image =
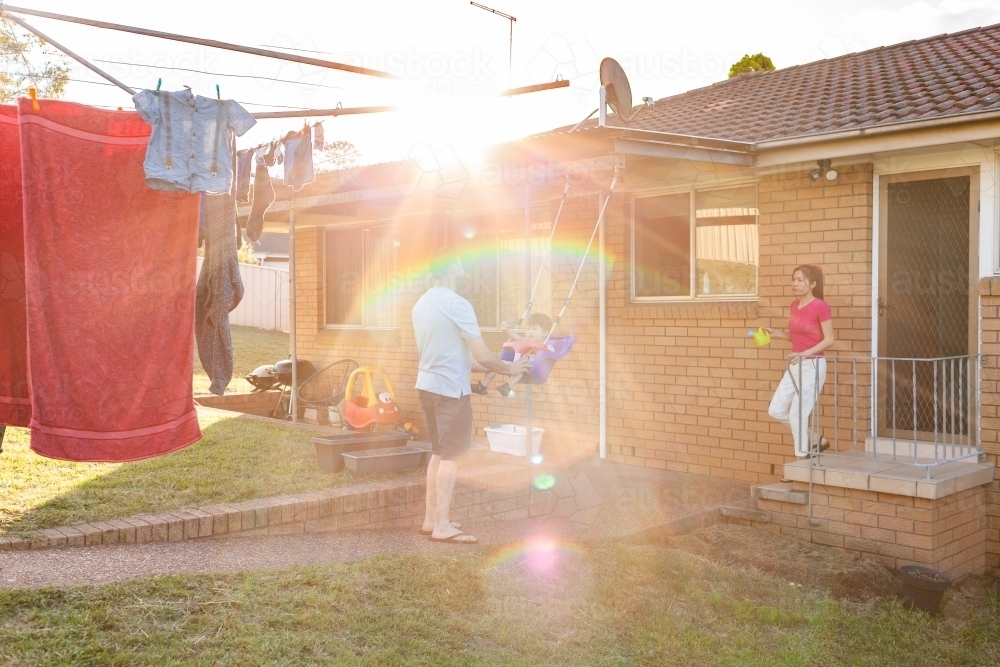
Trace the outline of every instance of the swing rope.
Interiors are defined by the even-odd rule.
[[[601,207],[600,212],[584,253],[582,259],[563,305],[560,311],[554,320],[550,329],[544,341],[547,343],[564,315],[567,311],[584,267],[594,240],[599,230],[605,214],[607,206],[610,201],[619,176],[620,166],[616,166],[607,195]],[[603,275],[600,279],[604,279]]]
[[[563,208],[568,195],[570,183],[569,174],[567,173],[565,179],[565,184],[561,200],[554,219],[548,240],[548,244],[544,255],[542,258],[525,310],[513,328],[518,329],[521,325],[531,314],[533,307],[533,303],[540,281],[544,268],[545,263],[549,258],[552,252],[552,244],[554,237]],[[527,251],[530,255],[530,238],[525,241],[528,244]]]

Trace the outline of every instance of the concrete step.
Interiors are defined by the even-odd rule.
[[[807,504],[808,500],[808,492],[793,490],[793,484],[788,482],[780,482],[767,485],[756,485],[750,488],[752,497],[801,505]]]
[[[771,520],[771,512],[757,509],[757,505],[755,497],[744,500],[720,505],[719,511],[722,516],[732,518],[746,520],[761,523],[769,523]]]

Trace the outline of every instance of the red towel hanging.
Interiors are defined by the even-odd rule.
[[[192,398],[193,334],[198,195],[152,190],[145,185],[142,164],[151,128],[135,113],[109,112],[71,103],[42,100],[37,112],[26,98],[19,105],[23,176],[28,354],[32,404],[31,448],[43,456],[78,461],[129,461],[163,454],[193,443],[201,437]]]
[[[26,329],[20,147],[17,106],[0,106],[0,425],[29,426],[31,413],[27,376]]]

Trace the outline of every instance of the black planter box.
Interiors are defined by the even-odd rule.
[[[404,445],[405,446],[392,447],[353,452],[345,452],[342,457],[348,469],[355,474],[365,474],[401,471],[419,467],[424,453],[422,449]]]
[[[341,433],[312,438],[319,466],[324,472],[335,473],[344,469],[343,453],[354,452],[403,445],[410,441],[410,435],[402,432],[362,432],[345,430]]]

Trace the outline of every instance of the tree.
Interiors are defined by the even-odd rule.
[[[0,15],[0,103],[8,103],[26,94],[29,88],[34,87],[41,97],[58,98],[63,94],[68,82],[69,67],[67,58],[46,44],[43,40],[24,32],[6,17]]]
[[[258,259],[252,256],[253,251],[253,247],[244,239],[242,244],[237,253],[239,263],[253,265],[259,265],[262,263]],[[205,258],[205,248],[203,244],[197,251],[198,258],[199,257]]]
[[[344,140],[338,140],[324,143],[323,156],[316,163],[316,171],[329,171],[347,168],[354,166],[360,156],[360,152],[351,142]]]
[[[254,265],[258,265],[262,263],[256,258],[252,256],[253,248],[245,239],[238,251],[238,259],[240,263]]]
[[[761,53],[751,55],[745,55],[737,62],[732,65],[729,71],[728,77],[733,78],[741,74],[752,72],[763,72],[772,71],[776,69],[771,59]]]

